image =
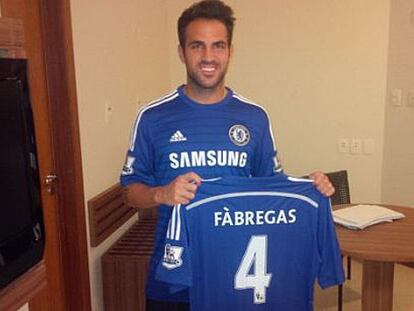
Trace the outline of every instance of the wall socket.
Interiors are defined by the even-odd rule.
[[[355,155],[363,153],[362,152],[362,140],[358,138],[353,138],[352,140],[351,138],[350,149],[350,153]]]
[[[359,138],[339,138],[337,141],[337,152],[342,154],[361,155],[371,155],[375,153],[375,142],[373,138],[363,138],[365,139]]]

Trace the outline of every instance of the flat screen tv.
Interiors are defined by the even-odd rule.
[[[32,113],[26,71],[27,65],[25,60],[0,58],[0,290],[42,259],[44,247],[44,236],[40,195],[40,182],[38,166]]]

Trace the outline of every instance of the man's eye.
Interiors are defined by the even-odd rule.
[[[219,43],[215,44],[216,48],[221,49],[225,49],[226,48],[226,44],[224,43]]]
[[[195,44],[191,44],[190,48],[193,49],[198,49],[202,47],[202,45],[198,43],[193,43]]]

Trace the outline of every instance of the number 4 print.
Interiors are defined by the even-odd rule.
[[[254,292],[253,299],[255,304],[261,304],[266,302],[266,288],[269,286],[272,275],[267,273],[267,235],[261,235],[259,236],[252,236],[248,244],[237,272],[235,276],[234,289],[241,290],[253,288]],[[249,274],[251,269],[253,265],[253,273]]]

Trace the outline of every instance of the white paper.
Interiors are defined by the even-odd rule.
[[[398,219],[405,217],[403,214],[381,206],[373,205],[357,205],[333,211],[334,222],[340,224],[352,229],[363,229],[371,225],[384,222],[392,222],[393,220]]]

